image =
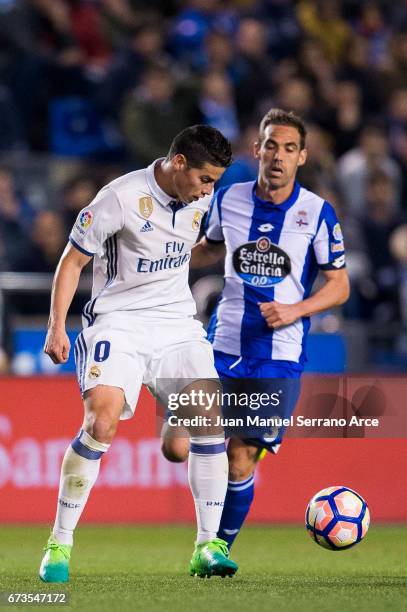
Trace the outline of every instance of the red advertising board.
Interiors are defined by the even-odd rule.
[[[290,437],[283,444],[278,455],[268,457],[260,463],[257,477],[255,502],[250,517],[252,522],[302,522],[307,501],[317,490],[332,485],[345,485],[355,489],[368,501],[373,520],[388,521],[407,521],[407,490],[403,483],[407,467],[407,440],[398,438],[299,439]],[[80,427],[82,419],[82,404],[74,378],[51,378],[2,378],[0,382],[0,522],[53,522],[61,461],[66,448]],[[187,482],[187,465],[171,464],[162,457],[156,427],[154,399],[143,389],[135,418],[121,423],[115,441],[103,460],[100,475],[81,520],[91,522],[191,522],[194,518],[194,510]]]

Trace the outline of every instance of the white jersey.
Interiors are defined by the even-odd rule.
[[[295,183],[294,191],[286,201],[278,205],[260,199],[256,194],[256,181],[231,185],[219,190],[213,200],[208,216],[205,232],[208,242],[224,242],[226,247],[225,274],[225,286],[219,303],[208,330],[208,336],[216,350],[239,356],[296,362],[302,364],[305,359],[305,344],[310,324],[310,317],[303,317],[290,325],[275,329],[267,327],[259,308],[259,302],[275,301],[286,304],[294,304],[308,297],[319,270],[333,270],[345,267],[344,243],[340,225],[332,206],[322,198]]]
[[[179,318],[195,314],[196,309],[188,283],[188,273],[192,247],[197,239],[202,218],[210,203],[210,195],[190,204],[177,203],[159,187],[154,177],[155,160],[148,168],[132,172],[116,179],[102,189],[91,203],[79,213],[69,238],[70,242],[79,250],[89,256],[93,256],[93,283],[91,300],[86,304],[83,313],[88,325],[92,325],[97,314],[134,311],[149,317]]]

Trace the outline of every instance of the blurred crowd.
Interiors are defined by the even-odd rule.
[[[208,123],[220,129],[233,143],[235,161],[220,183],[255,179],[256,169],[252,149],[261,117],[272,105],[295,111],[307,121],[309,161],[299,174],[301,183],[331,201],[342,218],[353,290],[343,316],[368,321],[379,329],[386,325],[407,325],[407,0],[137,0],[0,0],[0,239],[0,270],[53,272],[77,212],[89,202],[103,183],[129,170],[139,168],[165,153],[173,136],[190,123]],[[30,185],[29,174],[20,171],[28,157],[53,159],[45,181]]]

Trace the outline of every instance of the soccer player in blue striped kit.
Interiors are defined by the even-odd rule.
[[[344,303],[349,295],[349,286],[341,228],[333,207],[322,198],[302,187],[296,180],[297,169],[306,162],[307,152],[305,146],[306,130],[302,120],[292,113],[272,108],[261,121],[258,140],[254,145],[254,157],[260,161],[257,181],[234,184],[219,190],[214,196],[208,215],[204,236],[192,251],[191,267],[202,267],[220,260],[225,254],[225,285],[219,302],[210,322],[208,336],[214,347],[216,369],[221,379],[258,379],[288,383],[281,416],[287,417],[292,414],[299,394],[299,381],[304,365],[306,340],[312,315]],[[218,536],[227,541],[230,547],[239,532],[248,513],[254,496],[254,474],[257,461],[267,450],[275,454],[280,446],[284,431],[282,427],[275,436],[231,437],[228,444],[229,482]],[[167,424],[163,430],[162,451],[170,461],[183,461],[188,457],[188,438],[171,435]],[[311,296],[312,286],[319,271],[324,275],[324,285]]]

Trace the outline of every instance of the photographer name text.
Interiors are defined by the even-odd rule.
[[[198,415],[191,417],[179,417],[172,413],[168,418],[168,425],[171,427],[205,427],[212,426],[235,427],[286,427],[290,426],[307,427],[380,427],[380,422],[378,418],[363,417],[353,416],[349,419],[343,418],[310,418],[299,415],[288,418],[276,417],[261,417],[258,415],[247,415],[243,418],[225,418],[218,415],[214,418],[208,416]]]

